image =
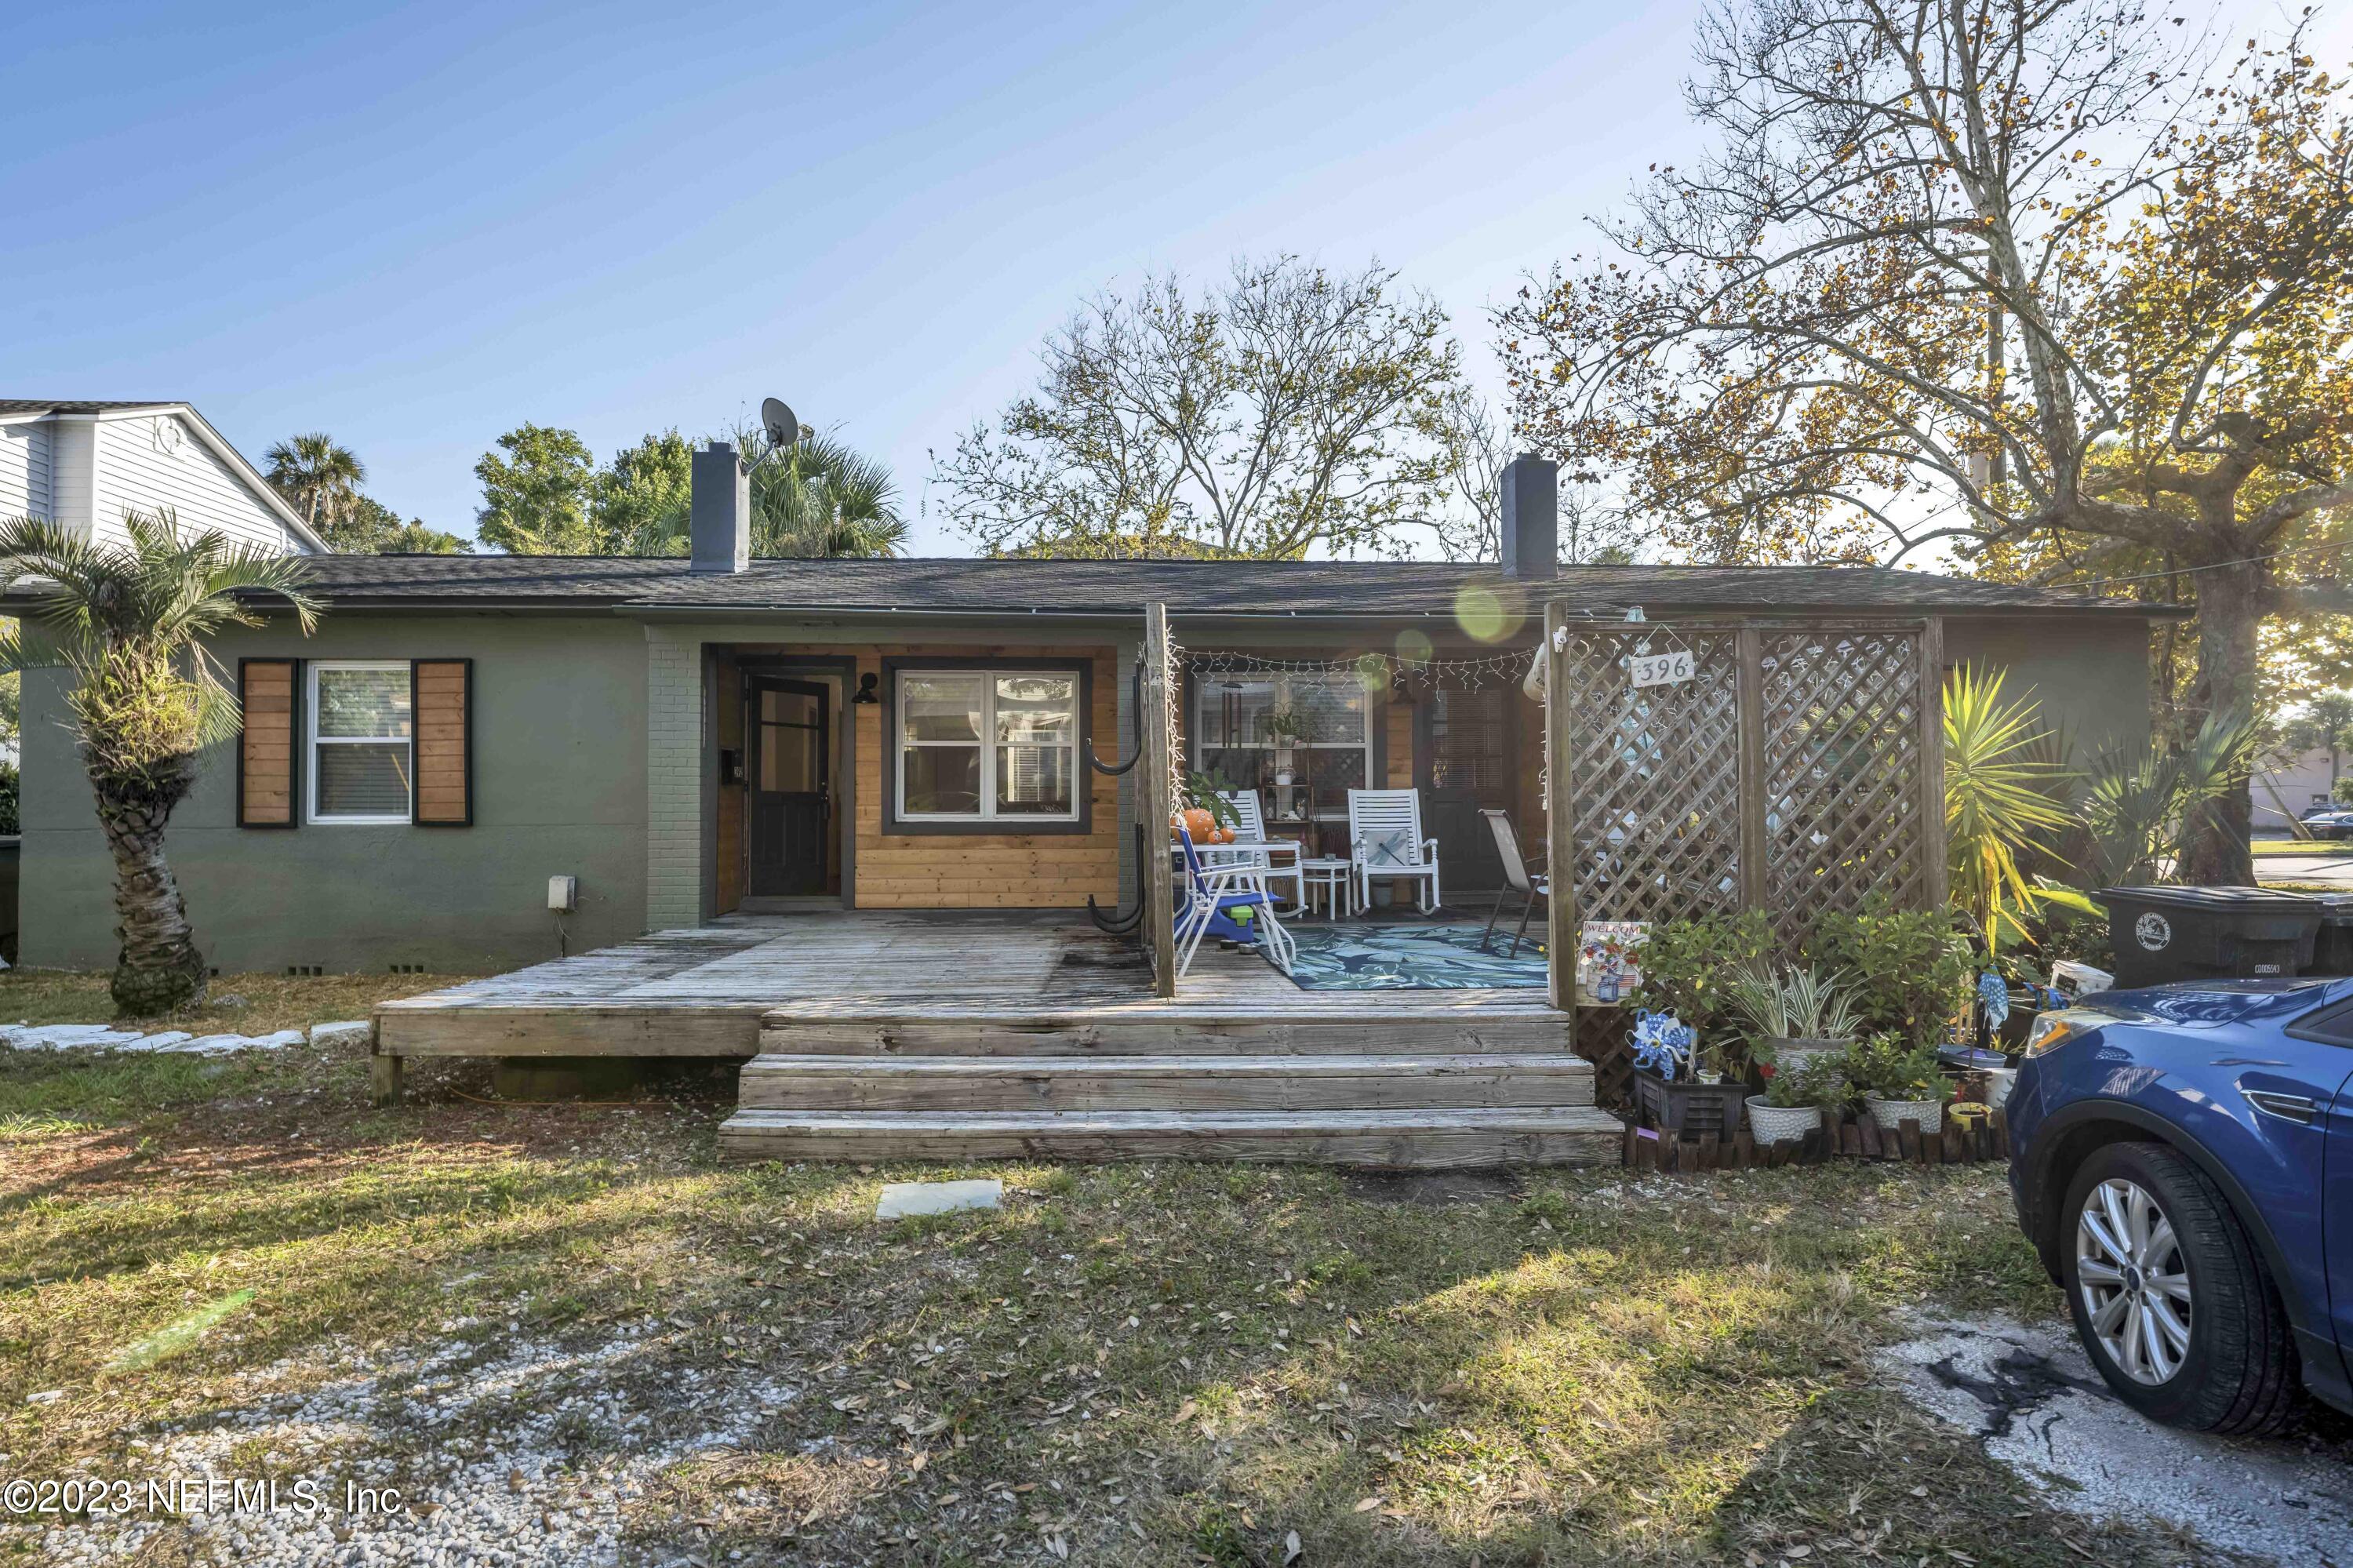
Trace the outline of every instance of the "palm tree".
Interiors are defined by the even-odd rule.
[[[2297,753],[2325,749],[2328,755],[2332,792],[2339,777],[2341,755],[2353,726],[2353,691],[2323,691],[2309,699],[2300,713],[2282,725],[2282,739]]]
[[[763,461],[771,450],[764,431],[741,430],[735,438],[745,461],[753,467],[753,555],[759,557],[892,556],[899,554],[909,531],[889,469],[881,461],[860,454],[836,438],[805,430],[800,440],[772,461]]]
[[[216,530],[184,541],[168,509],[149,515],[126,513],[129,543],[95,543],[47,521],[23,517],[0,521],[0,593],[23,587],[31,601],[23,625],[0,637],[0,669],[20,670],[31,662],[62,664],[74,682],[68,702],[115,870],[115,900],[121,947],[111,983],[113,1001],[126,1016],[153,1016],[202,1000],[208,977],[164,847],[165,823],[194,781],[199,749],[235,732],[236,699],[202,641],[227,626],[261,623],[241,590],[272,594],[290,606],[306,634],[315,626],[319,606],[300,589],[298,559],[233,545]]]
[[[365,479],[365,468],[353,452],[322,431],[298,435],[271,446],[266,454],[268,481],[292,505],[302,512],[314,532],[329,538],[352,514],[358,503],[358,487]]]

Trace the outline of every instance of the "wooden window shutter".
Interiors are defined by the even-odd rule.
[[[238,662],[238,694],[243,724],[237,753],[237,824],[241,827],[290,829],[300,821],[301,728],[301,660],[290,659],[244,659]]]
[[[472,825],[471,760],[472,660],[469,659],[418,660],[412,662],[412,711],[415,732],[416,784],[412,821],[419,826],[469,826]]]

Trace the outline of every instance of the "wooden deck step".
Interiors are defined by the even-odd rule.
[[[776,1009],[765,1014],[758,1035],[761,1054],[939,1056],[1144,1056],[1566,1054],[1572,1048],[1569,1015],[1538,1008],[1414,1012],[1324,1008],[1293,1011],[1268,1008],[1226,1013],[1197,1007],[1020,1012],[873,1010],[856,1016],[833,1015],[828,1009]]]
[[[1390,1169],[1607,1163],[1619,1158],[1622,1128],[1615,1118],[1590,1106],[1550,1108],[1461,1108],[1258,1112],[1118,1111],[998,1113],[870,1112],[740,1109],[719,1128],[720,1152],[735,1160],[970,1160],[1009,1159],[1107,1160],[1160,1158],[1305,1162]]]
[[[1279,1111],[1590,1106],[1595,1098],[1592,1065],[1568,1053],[1153,1056],[869,1056],[854,1054],[777,1054],[756,1057],[739,1075],[739,1107],[749,1109],[968,1112],[1155,1110],[1167,1111]]]

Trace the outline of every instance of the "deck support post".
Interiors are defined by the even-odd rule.
[[[1553,600],[1546,605],[1544,657],[1547,660],[1545,705],[1547,897],[1547,965],[1552,1006],[1573,1015],[1576,1004],[1576,979],[1580,926],[1576,878],[1575,810],[1571,772],[1572,747],[1570,703],[1571,683],[1567,607]]]
[[[370,1057],[371,1087],[370,1103],[378,1107],[391,1107],[400,1102],[403,1090],[405,1057],[376,1053]]]
[[[1175,810],[1172,747],[1175,695],[1166,606],[1156,601],[1146,605],[1136,719],[1141,763],[1134,797],[1145,852],[1142,899],[1144,929],[1152,960],[1155,995],[1171,999],[1176,995],[1176,966],[1174,925],[1174,890],[1170,861],[1168,823]]]
[[[1942,694],[1944,644],[1942,618],[1929,616],[1919,641],[1921,796],[1923,906],[1931,910],[1943,908],[1948,900],[1947,839]]]

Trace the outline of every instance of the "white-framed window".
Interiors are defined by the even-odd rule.
[[[308,665],[306,701],[308,740],[308,818],[315,823],[408,823],[412,819],[414,739],[411,667],[407,661],[315,661]]]
[[[1082,678],[1078,669],[905,669],[896,673],[893,721],[896,763],[893,788],[897,820],[908,823],[1069,823],[1080,821],[1079,769]]]
[[[1371,788],[1373,702],[1361,677],[1352,671],[1247,675],[1203,673],[1195,676],[1193,744],[1199,770],[1222,789],[1257,790],[1272,820],[1345,820],[1348,789]]]

